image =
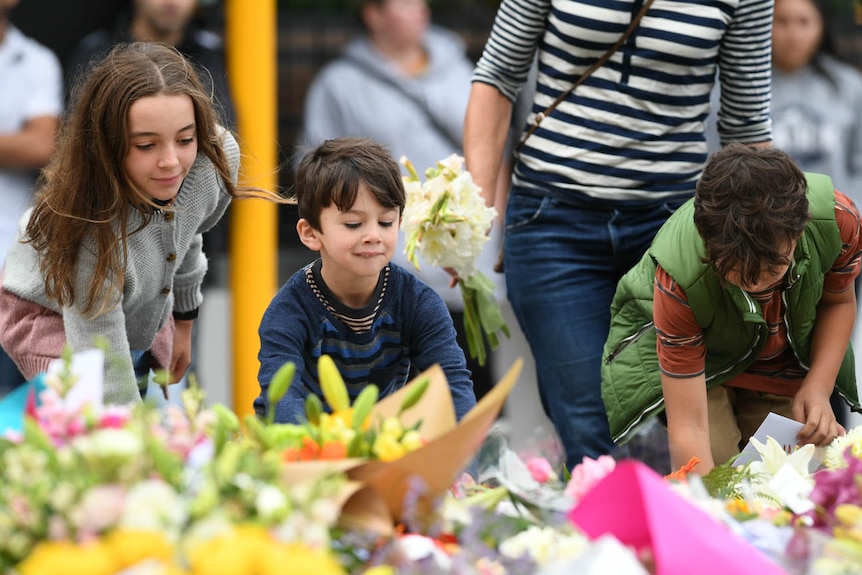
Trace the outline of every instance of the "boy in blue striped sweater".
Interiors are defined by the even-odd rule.
[[[274,408],[276,422],[300,422],[304,417],[304,398],[312,393],[322,397],[316,365],[321,354],[331,355],[344,379],[352,401],[369,382],[378,386],[382,398],[407,383],[412,365],[420,372],[438,363],[447,377],[459,421],[476,403],[463,351],[456,343],[454,325],[442,297],[407,271],[392,262],[406,196],[399,166],[384,147],[366,138],[337,138],[323,143],[304,157],[297,170],[295,183],[299,217],[297,231],[302,243],[321,257],[294,274],[273,298],[260,324],[259,377],[261,393],[254,403],[256,414],[267,413],[267,386],[275,373],[285,362],[294,362],[298,370],[288,392]]]

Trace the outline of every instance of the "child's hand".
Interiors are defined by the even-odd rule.
[[[793,401],[792,412],[794,419],[803,423],[803,427],[797,435],[800,444],[813,444],[817,446],[826,446],[837,437],[845,434],[845,430],[836,420],[828,395],[824,395],[822,390],[803,384]]]
[[[191,363],[191,344],[193,320],[176,320],[170,369],[170,381],[167,383],[177,383],[185,374]]]

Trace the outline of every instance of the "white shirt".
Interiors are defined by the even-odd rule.
[[[62,70],[58,59],[51,50],[26,36],[13,26],[9,24],[3,41],[0,45],[0,134],[16,133],[31,119],[44,116],[60,117],[63,110],[63,91]],[[28,170],[0,169],[0,251],[0,261],[4,260],[8,247],[15,237],[18,219],[32,201],[32,189],[36,180],[37,172]]]

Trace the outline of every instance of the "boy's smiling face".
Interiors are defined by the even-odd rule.
[[[324,278],[330,288],[337,294],[339,282],[349,283],[359,281],[364,278],[373,281],[375,286],[380,271],[392,260],[397,243],[401,215],[398,208],[383,207],[363,183],[350,210],[342,212],[333,204],[323,209],[320,215],[320,230],[315,230],[302,218],[296,227],[304,244],[311,249],[320,252],[323,263]]]

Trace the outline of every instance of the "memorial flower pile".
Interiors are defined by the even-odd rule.
[[[137,407],[70,406],[63,394],[71,381],[52,381],[32,400],[21,432],[9,432],[0,442],[0,572],[32,575],[63,572],[112,575],[146,567],[149,573],[275,573],[292,565],[297,572],[344,573],[330,551],[330,530],[339,515],[335,497],[345,480],[339,475],[320,476],[304,484],[291,486],[281,480],[282,463],[275,457],[261,455],[252,442],[240,438],[237,418],[226,409],[205,409],[200,391],[186,390],[182,407],[170,404],[163,412],[145,404]]]
[[[321,367],[323,400],[306,404],[307,422],[292,427],[250,417],[241,422],[226,406],[206,404],[202,392],[194,388],[183,391],[181,405],[123,407],[76,401],[70,391],[77,384],[70,370],[33,384],[22,427],[0,437],[0,571],[14,575],[85,573],[89,575],[195,574],[450,575],[554,575],[566,573],[636,575],[690,573],[692,552],[700,559],[698,573],[837,575],[862,572],[862,432],[853,430],[825,451],[825,467],[810,473],[811,448],[786,452],[772,439],[754,443],[759,457],[744,466],[721,466],[703,480],[690,472],[696,461],[664,479],[639,462],[589,457],[569,472],[535,455],[522,458],[489,426],[518,373],[510,374],[461,422],[434,420],[436,411],[453,411],[445,399],[446,384],[430,369],[393,397],[379,399],[373,389],[350,403],[338,373],[324,363]],[[270,387],[273,405],[293,377],[287,365]],[[446,468],[449,460],[470,461],[471,476],[457,475],[458,467]]]

